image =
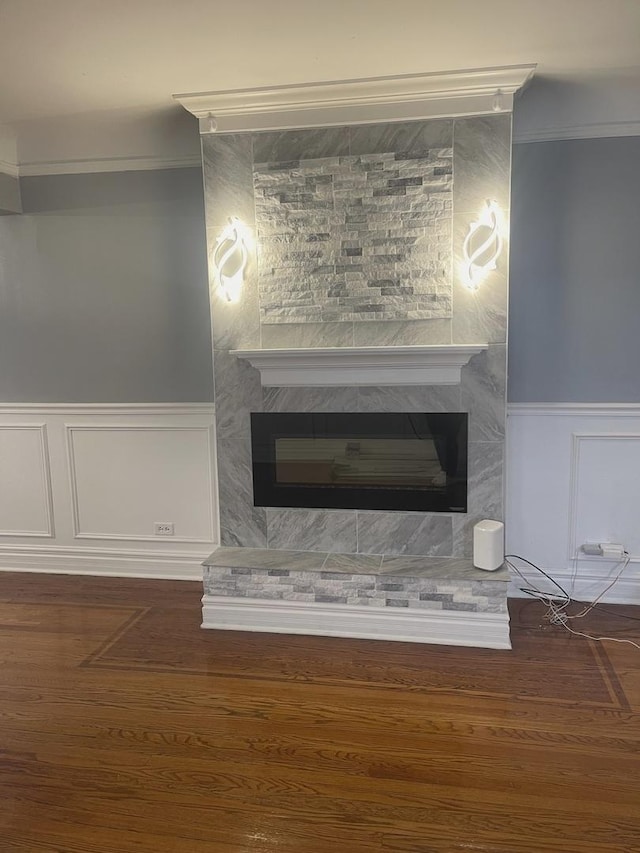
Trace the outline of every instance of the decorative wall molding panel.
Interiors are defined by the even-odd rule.
[[[15,536],[52,538],[54,534],[53,505],[46,424],[8,424],[0,422],[0,469],[2,473],[2,488],[0,492],[0,537]]]
[[[200,562],[217,542],[217,518],[214,441],[214,410],[211,404],[92,405],[0,404],[0,459],[3,471],[3,489],[0,498],[0,569],[166,577],[201,578]],[[169,536],[155,535],[156,523],[172,523],[175,534]],[[33,537],[48,537],[48,545],[33,545]]]
[[[535,64],[439,73],[370,78],[219,92],[176,94],[174,98],[200,120],[201,133],[271,130],[357,124],[399,120],[411,120],[489,114],[496,111],[496,94],[499,93],[498,111],[511,112],[514,94],[530,80],[535,70]]]
[[[428,643],[501,649],[510,649],[508,616],[503,613],[436,611],[424,611],[414,614],[403,608],[382,612],[383,608],[367,608],[325,604],[289,602],[285,601],[231,600],[227,598],[205,595],[203,599],[203,628],[330,636]]]
[[[588,557],[577,550],[583,542],[620,542],[630,550],[631,561],[622,577],[606,595],[604,601],[640,604],[640,540],[637,522],[637,507],[640,501],[640,487],[637,473],[640,468],[640,405],[574,404],[513,404],[508,407],[506,522],[507,550],[533,561],[580,597],[589,600],[597,596],[614,577],[619,564],[603,558]],[[525,574],[539,585],[544,579],[525,569]],[[510,594],[519,595],[520,580],[512,582]]]
[[[233,350],[232,355],[248,360],[260,373],[263,386],[285,387],[419,385],[459,385],[462,367],[474,356],[487,349],[487,344],[472,345],[441,345],[394,347],[351,347]]]

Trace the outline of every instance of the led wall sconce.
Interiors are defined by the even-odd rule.
[[[475,291],[491,270],[495,270],[503,247],[502,226],[502,218],[500,209],[495,201],[487,200],[486,205],[478,219],[471,223],[463,244],[465,283],[468,289]]]
[[[222,294],[228,302],[236,302],[240,297],[246,268],[249,256],[247,245],[248,241],[247,229],[237,218],[232,217],[218,238],[213,254],[213,262]]]

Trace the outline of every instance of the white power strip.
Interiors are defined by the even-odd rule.
[[[611,560],[620,560],[624,558],[626,554],[626,550],[621,543],[603,542],[590,542],[582,544],[581,548],[582,552],[589,556],[596,556]]]

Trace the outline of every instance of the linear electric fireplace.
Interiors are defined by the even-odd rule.
[[[467,512],[467,413],[251,413],[254,502],[256,506],[364,509],[449,512]]]

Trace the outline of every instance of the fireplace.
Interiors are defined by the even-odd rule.
[[[467,512],[467,413],[391,413],[252,413],[251,421],[254,504],[258,506],[447,512]]]

